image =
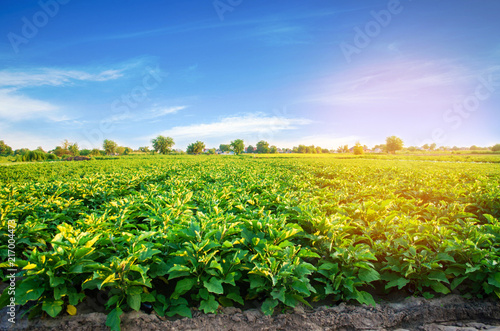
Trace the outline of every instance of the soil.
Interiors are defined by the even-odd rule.
[[[122,315],[122,331],[153,330],[233,330],[237,331],[276,330],[386,330],[464,331],[481,330],[491,330],[500,331],[500,301],[478,300],[467,300],[457,295],[450,295],[438,299],[408,298],[399,302],[388,302],[379,304],[375,307],[363,305],[348,305],[343,303],[332,307],[323,306],[311,309],[298,306],[292,312],[265,316],[257,309],[241,310],[237,308],[222,308],[218,314],[207,315],[193,309],[193,318],[173,319],[161,318],[154,313],[133,312]],[[3,308],[0,312],[0,330],[16,330],[67,331],[71,330],[92,331],[110,330],[105,326],[106,316],[103,312],[80,313],[75,316],[65,316],[54,319],[18,320],[15,325],[8,322],[7,310]]]

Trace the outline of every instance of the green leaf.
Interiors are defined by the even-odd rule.
[[[186,278],[177,282],[177,284],[174,292],[170,298],[177,299],[182,295],[190,290],[197,283],[196,279],[192,278]]]
[[[450,286],[453,291],[457,286],[459,286],[465,279],[469,278],[466,276],[462,276],[464,277],[460,277],[453,279],[452,283],[451,281],[451,286]]]
[[[371,305],[375,307],[376,305],[376,303],[371,294],[365,291],[357,291],[356,289],[355,294],[355,298],[359,303],[364,304]]]
[[[435,280],[447,283],[449,283],[449,281],[446,276],[446,274],[442,271],[431,271],[427,277],[427,278],[431,280]]]
[[[385,288],[387,289],[397,286],[399,290],[400,289],[401,289],[405,286],[411,281],[409,280],[401,277],[396,279],[395,280],[389,281]]]
[[[446,261],[455,263],[456,262],[454,258],[448,254],[446,253],[438,253],[435,259],[437,261]]]
[[[141,302],[141,294],[131,294],[127,295],[127,303],[129,306],[131,308],[136,311],[138,311],[140,310]]]
[[[177,306],[174,306],[169,309],[166,313],[167,316],[172,317],[177,314],[178,315],[185,317],[192,318],[192,313],[190,309],[190,308],[185,305],[181,305]]]
[[[226,296],[227,298],[232,300],[240,304],[240,305],[244,305],[244,301],[242,297],[238,294],[234,292],[230,293]]]
[[[210,282],[204,281],[204,285],[206,289],[210,292],[218,294],[223,294],[223,290],[222,281],[214,277],[210,277],[212,278],[208,281]]]
[[[500,288],[500,272],[498,272],[493,275],[492,275],[488,278],[488,282],[489,284],[498,288]]]
[[[285,287],[281,287],[279,288],[274,288],[272,292],[271,293],[272,298],[280,301],[284,303],[285,301],[285,294],[286,290]]]
[[[84,247],[76,250],[75,254],[75,258],[78,259],[87,255],[93,251],[95,249],[88,247]]]
[[[211,295],[209,295],[208,300],[202,300],[199,308],[205,312],[206,314],[209,313],[215,313],[217,310],[219,306],[219,303],[216,301],[215,296]]]
[[[46,300],[43,302],[42,309],[43,311],[47,312],[48,315],[54,318],[62,311],[64,302],[61,300]]]
[[[111,331],[120,331],[120,317],[123,313],[123,311],[118,307],[117,307],[111,311],[108,315],[106,321],[106,326],[110,327]]]
[[[435,281],[431,283],[430,286],[433,290],[439,293],[446,294],[450,293],[450,291],[445,285],[440,282]]]
[[[274,313],[274,309],[278,304],[278,300],[269,298],[267,298],[263,303],[261,307],[262,312],[266,315],[271,315]]]
[[[358,273],[358,278],[362,281],[369,283],[380,279],[380,274],[374,269],[370,268],[368,269],[360,269]]]
[[[291,285],[291,287],[300,293],[304,294],[308,297],[311,293],[307,286],[306,282],[298,280],[296,281],[294,281]]]

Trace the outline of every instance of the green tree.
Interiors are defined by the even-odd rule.
[[[147,147],[139,147],[139,151],[143,152],[144,153],[149,153],[150,151],[149,147],[145,146]]]
[[[269,143],[265,141],[262,140],[257,143],[257,153],[263,154],[265,153],[269,153]]]
[[[274,146],[270,146],[270,153],[274,154],[278,153],[278,151],[277,147],[273,145]]]
[[[402,139],[399,138],[395,136],[391,136],[386,138],[386,144],[387,152],[393,153],[394,155],[397,150],[401,150],[402,149],[404,144],[402,140]]]
[[[317,154],[321,154],[322,152],[322,148],[318,146],[316,148],[316,152]]]
[[[495,145],[490,149],[495,152],[500,151],[500,144],[497,144]]]
[[[220,151],[224,153],[225,152],[230,152],[231,150],[231,145],[227,144],[221,144],[219,147]]]
[[[353,149],[354,156],[355,155],[363,155],[364,153],[364,149],[362,145],[358,142],[357,141]]]
[[[68,149],[72,155],[76,156],[79,155],[79,147],[77,143],[74,143],[70,145]]]
[[[70,153],[70,151],[62,148],[61,146],[58,146],[52,151],[56,156],[61,157],[64,155],[69,155]]]
[[[435,144],[437,143],[432,143],[429,147],[429,148],[431,151],[435,150],[437,145]]]
[[[430,149],[430,146],[427,144],[425,144],[421,147],[426,150]]]
[[[247,148],[247,153],[253,153],[255,152],[255,148],[251,145],[250,144]]]
[[[205,148],[205,143],[200,141],[196,141],[195,143],[190,144],[187,148],[187,153],[192,154],[198,154],[202,153]]]
[[[98,156],[102,155],[100,150],[96,148],[95,148],[90,152],[90,156]]]
[[[5,144],[3,140],[0,140],[0,155],[3,156],[8,156],[14,153],[11,147]]]
[[[115,154],[118,146],[117,143],[111,140],[106,139],[103,143],[103,148],[106,154],[108,155]]]
[[[126,152],[126,148],[122,146],[120,146],[116,148],[116,152],[120,155],[124,155]]]
[[[299,145],[297,151],[299,153],[307,153],[307,147],[304,145]]]
[[[241,139],[237,139],[231,142],[231,146],[233,150],[237,155],[241,154],[244,150],[244,141]]]
[[[173,138],[169,137],[165,137],[161,135],[159,135],[159,136],[153,139],[152,140],[152,144],[155,151],[162,154],[166,154],[170,152],[171,151],[171,147],[175,145]]]

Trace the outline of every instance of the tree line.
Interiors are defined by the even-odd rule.
[[[15,161],[33,161],[54,160],[77,156],[90,156],[94,157],[116,155],[127,155],[134,152],[149,153],[168,154],[172,153],[175,142],[173,138],[160,135],[151,140],[152,150],[149,146],[141,147],[136,151],[129,147],[119,146],[115,141],[107,139],[103,141],[102,149],[80,149],[76,142],[70,142],[66,139],[60,145],[47,152],[40,147],[32,151],[26,148],[14,150],[2,140],[0,140],[0,156],[15,156]],[[220,144],[218,149],[212,148],[207,150],[205,143],[201,141],[197,141],[188,145],[186,153],[195,155],[200,154],[233,153],[238,155],[244,153],[256,153],[260,154],[275,153],[298,153],[309,154],[332,153],[353,153],[360,156],[370,149],[365,145],[361,145],[359,141],[351,148],[346,145],[340,146],[334,150],[325,149],[314,145],[307,146],[302,144],[291,149],[287,148],[279,148],[275,145],[271,145],[266,141],[262,140],[257,143],[255,147],[251,145],[245,147],[244,139],[236,139],[227,144]],[[406,150],[413,152],[420,150],[433,151],[445,150],[449,151],[468,150],[474,151],[489,150],[496,152],[500,152],[500,143],[490,147],[478,147],[473,145],[468,148],[450,147],[439,147],[434,143],[432,144],[426,144],[420,147],[414,146],[407,147]],[[378,152],[393,153],[403,149],[404,144],[401,138],[394,136],[386,138],[385,144],[375,145],[371,151]]]

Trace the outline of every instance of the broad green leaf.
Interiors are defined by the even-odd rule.
[[[200,309],[204,311],[206,314],[209,313],[215,313],[217,310],[219,306],[219,303],[216,301],[215,296],[211,295],[210,294],[207,300],[202,300],[200,304]]]
[[[128,294],[127,297],[127,303],[129,306],[131,308],[136,311],[138,311],[140,310],[141,302],[141,294]]]
[[[274,309],[278,304],[278,300],[269,298],[267,298],[263,303],[261,307],[262,312],[266,315],[272,315],[274,311]]]
[[[62,300],[45,300],[43,303],[42,308],[48,315],[54,318],[62,311],[64,303]]]
[[[108,315],[106,321],[106,326],[110,327],[111,331],[120,331],[120,317],[123,313],[123,311],[118,307],[117,307],[111,311]]]
[[[210,292],[218,294],[223,294],[223,290],[222,281],[213,277],[211,277],[209,281],[204,281],[204,285],[206,289]]]
[[[380,279],[380,275],[375,269],[369,268],[371,269],[360,269],[358,273],[358,278],[362,281],[369,283]]]
[[[174,292],[170,298],[177,299],[182,295],[192,289],[192,288],[196,283],[196,279],[192,278],[186,278],[177,282],[177,284]]]

